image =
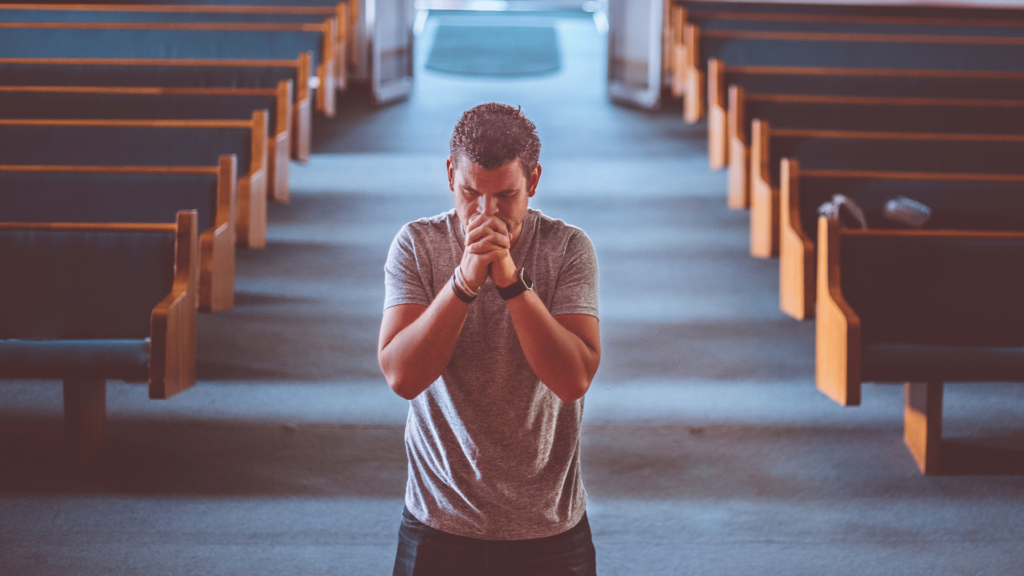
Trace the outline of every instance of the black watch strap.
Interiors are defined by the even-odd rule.
[[[524,292],[533,289],[533,282],[524,268],[520,272],[518,281],[506,287],[496,287],[498,293],[503,300],[509,300],[518,296]]]

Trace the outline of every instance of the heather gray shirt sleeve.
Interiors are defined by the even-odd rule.
[[[395,237],[391,245],[385,267],[385,309],[402,304],[416,304],[427,306],[432,302],[434,295],[431,283],[432,269],[429,253],[424,250],[418,251],[411,226],[407,223]]]
[[[548,307],[552,315],[571,314],[584,314],[598,317],[598,267],[596,254],[592,242],[582,230],[574,229],[568,240],[558,273],[552,301]]]

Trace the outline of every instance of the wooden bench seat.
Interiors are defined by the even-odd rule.
[[[750,250],[752,256],[763,258],[775,256],[779,249],[779,183],[782,157],[796,159],[804,169],[837,171],[858,170],[885,172],[967,173],[1012,175],[1024,174],[1024,134],[979,134],[805,130],[774,130],[769,123],[756,120],[752,124],[750,204]]]
[[[848,131],[1024,134],[1024,98],[1015,100],[878,97],[831,95],[760,94],[749,96],[741,86],[730,86],[727,129],[729,179],[727,201],[729,208],[737,209],[749,207],[751,119],[757,119],[769,123],[773,129],[807,129]]]
[[[173,221],[178,211],[196,210],[199,242],[199,275],[197,304],[203,309],[213,311],[230,309],[234,302],[235,270],[235,220],[237,197],[237,165],[233,154],[220,157],[219,165],[203,167],[125,166],[22,166],[0,165],[0,217],[9,222],[163,223]]]
[[[904,438],[923,474],[941,472],[942,383],[952,381],[993,381],[1024,382],[1024,286],[1024,232],[841,230],[836,222],[821,217],[818,230],[818,294],[816,330],[816,381],[818,389],[844,407],[861,403],[861,382],[905,382]]]
[[[290,123],[292,131],[291,141],[293,158],[302,161],[308,160],[311,148],[312,106],[310,87],[311,55],[305,53],[295,60],[220,60],[198,59],[43,59],[0,58],[0,85],[13,86],[55,86],[70,90],[75,87],[89,88],[108,87],[123,88],[127,87],[157,90],[236,88],[281,90],[282,82],[291,82],[295,90]],[[282,115],[275,109],[277,114],[271,126],[282,124]],[[278,156],[284,151],[276,149]]]
[[[184,22],[237,23],[296,23],[321,24],[334,17],[337,22],[336,35],[331,44],[335,47],[334,61],[336,65],[335,83],[338,90],[343,91],[347,86],[347,76],[349,9],[347,1],[331,5],[317,6],[297,6],[291,5],[269,6],[208,4],[192,5],[178,3],[144,5],[130,4],[0,4],[0,21],[14,22]]]
[[[241,120],[251,119],[255,110],[267,109],[270,132],[267,139],[268,159],[267,169],[270,197],[275,202],[286,204],[289,200],[289,162],[291,141],[290,120],[291,82],[283,79],[276,89],[222,88],[152,88],[114,87],[0,86],[0,118],[21,119],[231,119]]]
[[[237,244],[244,247],[259,248],[266,245],[267,179],[266,112],[257,110],[251,120],[14,120],[0,119],[0,141],[5,143],[4,163],[18,165],[133,166],[208,166],[217,164],[221,155],[234,154],[238,159],[238,214],[236,222]]]
[[[897,196],[904,196],[921,202],[930,207],[933,213],[925,226],[930,229],[1007,231],[1024,231],[1024,175],[1007,175],[931,172],[933,173],[803,170],[797,160],[785,158],[781,162],[779,272],[780,309],[790,316],[801,320],[814,317],[815,293],[817,207],[837,194],[843,194],[862,207],[870,228],[892,228],[896,226],[882,218],[882,210],[887,201]]]
[[[304,53],[310,53],[315,77],[310,83],[316,87],[316,108],[327,116],[335,114],[335,80],[334,49],[331,43],[335,35],[336,20],[332,18],[324,24],[272,24],[198,23],[40,22],[0,22],[0,58],[113,58],[243,60],[294,60]]]
[[[101,445],[105,428],[105,380],[148,381],[150,398],[168,398],[195,384],[196,350],[197,214],[181,211],[173,224],[116,224],[0,223],[0,251],[4,272],[0,279],[0,378],[31,378],[64,380],[64,432],[74,456],[87,465]]]

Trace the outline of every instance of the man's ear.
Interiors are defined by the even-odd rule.
[[[528,197],[533,197],[536,192],[537,187],[542,171],[541,165],[537,164],[530,176],[528,187]]]
[[[446,168],[450,190],[454,192],[454,185],[455,165],[450,155],[446,160]]]

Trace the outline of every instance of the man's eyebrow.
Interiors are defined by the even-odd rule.
[[[510,193],[515,192],[515,188],[508,188],[495,193],[498,195],[506,194]],[[475,193],[479,192],[475,189],[467,185],[463,185],[462,188],[467,191]]]

